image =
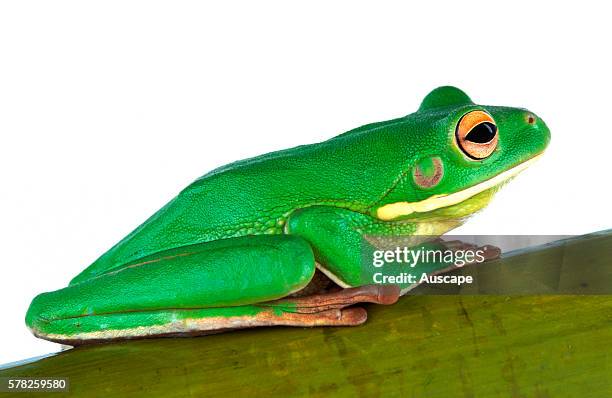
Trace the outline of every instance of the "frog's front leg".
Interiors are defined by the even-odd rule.
[[[434,239],[435,235],[442,233],[457,226],[455,220],[430,222],[382,221],[365,214],[339,208],[324,206],[314,206],[298,210],[290,216],[286,225],[286,232],[300,236],[307,240],[313,248],[318,268],[337,284],[345,288],[365,285],[374,283],[374,274],[381,271],[365,260],[371,258],[371,251],[378,249],[376,243],[370,241],[380,237],[383,241],[387,238],[411,237],[411,247],[438,250],[447,250],[476,249],[459,242],[450,242],[450,245],[438,239]],[[418,279],[423,273],[435,274],[447,271],[456,267],[450,262],[443,260],[441,261],[421,262],[409,270]],[[491,247],[483,247],[486,260],[498,257],[499,253]],[[403,294],[414,287],[419,283],[404,283],[399,285]]]
[[[362,308],[342,309],[356,300],[377,302],[378,292],[370,290],[355,292],[332,293],[304,298],[299,298],[276,301],[302,289],[309,284],[315,272],[314,256],[309,244],[302,237],[282,235],[249,236],[187,246],[159,253],[99,276],[54,292],[41,294],[34,299],[26,317],[26,323],[38,337],[74,345],[90,342],[120,339],[175,335],[194,335],[247,327],[279,325],[297,326],[354,325],[363,323],[367,316]]]

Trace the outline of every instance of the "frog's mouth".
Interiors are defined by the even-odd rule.
[[[424,200],[417,202],[398,202],[389,204],[382,206],[376,210],[376,215],[380,220],[387,221],[410,215],[414,213],[425,213],[451,206],[461,203],[483,192],[500,185],[514,177],[532,164],[540,158],[543,154],[538,154],[528,160],[489,179],[478,184],[457,192],[450,194],[444,194],[434,195]]]

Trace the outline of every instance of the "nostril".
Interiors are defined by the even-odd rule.
[[[528,114],[527,116],[527,120],[528,124],[532,125],[535,124],[536,120],[536,117],[532,114]]]

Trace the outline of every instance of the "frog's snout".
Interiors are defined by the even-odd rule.
[[[532,137],[534,142],[538,145],[539,152],[543,152],[549,144],[551,136],[550,135],[550,131],[548,127],[542,119],[535,114],[531,112],[527,111],[524,116],[525,123]]]

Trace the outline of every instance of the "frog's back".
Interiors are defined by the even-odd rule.
[[[214,170],[196,180],[136,229],[118,243],[75,278],[72,284],[122,266],[127,263],[158,252],[182,246],[239,236],[282,233],[286,217],[295,209],[320,204],[324,204],[365,211],[388,189],[388,182],[394,180],[402,171],[388,167],[386,163],[372,157],[372,153],[384,152],[383,146],[389,143],[389,139],[380,139],[379,134],[385,134],[390,130],[375,123],[371,128],[364,126],[321,143],[296,147],[232,163]]]

